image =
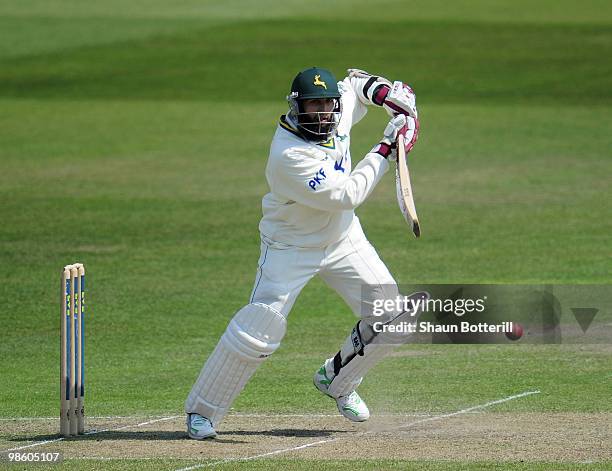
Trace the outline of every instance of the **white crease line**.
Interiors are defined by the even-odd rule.
[[[180,415],[177,415],[179,416],[164,417],[137,424],[138,425],[126,425],[118,428],[114,428],[99,430],[95,430],[85,433],[85,435],[90,435],[107,432],[112,431],[116,431],[123,430],[129,428],[136,427],[140,427],[163,421],[173,420],[184,416]]]
[[[228,414],[227,418],[233,417],[244,418],[284,418],[288,417],[303,418],[335,418],[339,417],[338,413],[332,414],[285,414],[263,413],[236,413],[232,414]],[[388,413],[376,414],[377,417],[425,417],[433,415],[433,413],[422,412],[424,413]]]
[[[41,442],[35,442],[35,443],[23,446],[10,449],[8,449],[0,451],[0,453],[2,453],[20,450],[37,446],[40,446],[61,441],[65,439],[65,437],[61,437],[56,439],[43,441]]]
[[[304,445],[277,450],[265,453],[242,458],[229,458],[209,463],[204,463],[178,469],[175,471],[190,471],[206,467],[211,467],[232,462],[237,462],[248,461],[280,454],[304,449],[349,438],[352,439],[375,433],[380,433],[396,431],[429,421],[434,421],[472,412],[472,411],[484,409],[488,407],[531,395],[541,393],[537,390],[535,391],[528,391],[464,409],[450,413],[429,417],[407,424],[390,428],[386,430],[373,430],[351,434],[348,437],[344,436],[327,439],[309,443]]]
[[[338,417],[337,413],[330,414],[306,413],[299,414],[267,413],[237,413],[229,413],[227,417],[266,418],[284,418],[288,417],[303,418],[313,418]],[[96,420],[139,420],[146,419],[167,418],[167,415],[153,415],[149,416],[88,416],[87,419]],[[6,417],[0,418],[0,422],[20,422],[43,421],[57,420],[59,417]],[[376,417],[428,417],[436,414],[433,412],[416,412],[412,413],[377,413]],[[474,413],[482,413],[480,412],[471,412]]]
[[[143,419],[164,418],[169,416],[165,415],[151,415],[129,416],[87,416],[87,419],[97,420],[108,419],[122,419],[126,420]],[[0,421],[25,421],[48,420],[55,420],[59,419],[59,416],[54,416],[52,417],[4,417],[0,418]]]
[[[108,432],[111,431],[117,431],[135,427],[140,427],[163,421],[173,420],[184,416],[180,415],[179,416],[163,417],[133,425],[131,424],[116,428],[112,428],[100,430],[95,430],[84,433],[85,436]],[[60,437],[60,438],[38,442],[23,446],[5,450],[0,451],[2,453],[21,450],[33,447],[40,446],[65,440],[66,437]]]
[[[431,417],[425,418],[399,427],[396,429],[400,430],[419,424],[430,421],[440,420],[446,418],[468,413],[479,410],[516,399],[527,396],[541,393],[537,390],[535,391],[529,391],[497,400],[488,402],[481,405],[473,406],[469,408],[454,412]]]
[[[153,456],[155,457],[115,457],[93,456],[81,456],[77,457],[64,458],[63,462],[72,461],[136,461],[150,461],[163,459],[166,457]],[[185,459],[183,458],[174,458],[177,459]]]

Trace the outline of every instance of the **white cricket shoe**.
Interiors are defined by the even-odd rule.
[[[192,413],[187,415],[187,429],[189,437],[196,440],[202,440],[206,438],[211,438],[216,437],[216,433],[210,420],[196,413]]]
[[[362,422],[368,420],[371,415],[367,406],[356,391],[352,391],[349,395],[340,397],[336,399],[338,409],[343,416],[354,422]]]
[[[368,420],[370,416],[369,410],[367,406],[355,390],[345,396],[335,398],[328,393],[328,389],[334,376],[333,371],[333,359],[328,359],[316,372],[313,379],[313,383],[317,389],[335,400],[339,411],[343,416],[354,422],[362,422]]]
[[[328,359],[315,373],[313,378],[313,382],[316,388],[324,394],[329,395],[328,390],[330,384],[334,376],[333,363],[333,359]]]

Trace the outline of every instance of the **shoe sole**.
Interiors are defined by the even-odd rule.
[[[369,416],[364,418],[360,418],[356,416],[352,415],[351,416],[345,415],[339,407],[338,408],[338,409],[341,415],[347,419],[352,422],[364,422],[368,420],[369,418]]]
[[[218,435],[216,433],[210,434],[203,436],[192,435],[189,431],[188,434],[189,438],[196,440],[204,440],[210,438],[214,438]]]

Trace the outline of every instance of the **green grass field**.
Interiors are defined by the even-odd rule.
[[[423,234],[419,241],[412,238],[396,206],[393,179],[389,174],[358,213],[367,235],[400,283],[612,283],[612,5],[603,1],[426,1],[252,2],[180,1],[91,2],[32,0],[0,3],[0,357],[0,452],[55,437],[59,421],[27,420],[58,415],[59,337],[58,291],[60,267],[78,259],[88,270],[87,415],[133,417],[133,423],[182,414],[183,402],[200,368],[235,311],[247,302],[258,265],[260,198],[268,191],[263,173],[270,142],[292,78],[299,70],[314,65],[330,68],[340,78],[352,66],[411,83],[417,94],[422,129],[411,165]],[[210,443],[185,443],[181,419],[120,435],[100,433],[99,447],[111,443],[123,452],[101,462],[91,440],[56,442],[30,450],[64,450],[66,469],[173,469],[202,464],[222,469],[365,469],[498,470],[612,469],[611,427],[612,353],[609,345],[485,346],[419,346],[383,362],[360,387],[374,413],[442,415],[528,391],[541,393],[495,405],[471,417],[468,453],[399,454],[347,460],[330,445],[313,446],[311,455],[281,454],[245,461],[231,461],[257,452],[232,455],[232,449],[209,452]],[[338,296],[316,279],[303,291],[290,316],[288,333],[280,350],[266,362],[234,405],[236,413],[333,415],[336,406],[312,388],[311,375],[324,358],[334,353],[356,320]],[[582,432],[575,448],[530,450],[518,432],[494,446],[477,442],[477,437],[496,436],[475,427],[513,414],[526,429],[562,417],[567,429],[543,430],[560,443],[577,430]],[[378,141],[387,122],[384,112],[373,109],[352,132],[354,162]],[[451,416],[415,433],[429,446],[443,448],[464,437]],[[273,432],[262,435],[269,451],[276,450],[274,425],[262,424]],[[228,439],[257,441],[261,436],[227,433]],[[300,436],[307,443],[322,439],[314,432]]]

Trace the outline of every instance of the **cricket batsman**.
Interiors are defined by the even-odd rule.
[[[340,82],[326,69],[315,67],[300,72],[293,81],[288,99],[289,111],[281,117],[271,144],[266,170],[266,177],[270,190],[262,199],[263,216],[260,222],[261,250],[256,277],[249,302],[235,314],[214,350],[207,360],[185,403],[189,438],[202,439],[216,436],[215,430],[235,399],[261,363],[278,348],[286,332],[287,318],[301,290],[317,274],[340,295],[360,319],[336,354],[325,360],[314,376],[314,387],[336,401],[339,412],[349,420],[358,422],[368,420],[370,412],[356,390],[364,375],[394,348],[384,334],[378,334],[373,327],[375,322],[391,323],[411,313],[404,311],[378,313],[372,308],[375,300],[396,298],[398,294],[397,284],[387,268],[365,236],[355,209],[365,201],[389,168],[389,161],[397,158],[396,143],[399,132],[404,133],[407,150],[416,142],[418,126],[414,92],[408,85],[354,69]],[[365,116],[369,106],[383,108],[391,118],[384,128],[382,139],[353,168],[350,150],[350,129]]]

